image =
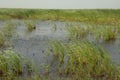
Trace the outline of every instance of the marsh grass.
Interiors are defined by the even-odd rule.
[[[25,58],[24,63],[26,67],[26,70],[28,75],[33,75],[31,74],[36,73],[36,71],[37,67],[35,66],[34,61],[28,60],[30,59],[26,59]]]
[[[74,26],[76,25],[69,26],[68,24],[67,29],[67,30],[69,33],[69,38],[72,39],[79,39],[77,40],[83,39],[88,37],[88,35],[92,38],[98,40],[98,41],[101,40],[106,42],[109,41],[115,40],[120,38],[119,26],[104,25],[89,24],[85,24],[84,26],[78,25],[80,26]]]
[[[5,23],[3,28],[2,31],[3,32],[5,36],[9,38],[10,37],[12,37],[12,34],[15,33],[15,30],[17,26],[18,25],[10,21],[9,21]]]
[[[13,76],[17,75],[15,76],[22,74],[22,65],[20,56],[15,52],[11,50],[3,50],[5,51],[0,51],[0,76],[7,78],[8,76],[10,79],[10,76],[15,75]]]
[[[50,52],[53,56],[54,60],[51,64],[53,64],[57,62],[57,71],[60,76],[62,76],[66,77],[66,78],[61,80],[63,80],[119,80],[120,78],[120,67],[117,68],[113,63],[107,52],[100,47],[93,43],[86,41],[80,41],[88,35],[95,37],[96,39],[97,40],[102,39],[100,40],[106,41],[115,40],[117,35],[118,39],[120,35],[120,21],[119,19],[120,15],[120,10],[111,10],[113,9],[107,10],[41,10],[23,9],[1,9],[0,12],[0,18],[1,20],[12,19],[32,19],[33,20],[30,21],[25,20],[24,23],[26,28],[28,32],[31,32],[36,29],[36,22],[34,22],[33,19],[49,20],[70,21],[75,21],[87,23],[92,24],[91,26],[87,25],[87,27],[76,25],[78,26],[68,26],[67,29],[68,33],[69,31],[71,41],[67,43],[59,41],[51,41],[51,48]],[[24,80],[50,80],[49,78],[42,76],[38,73],[35,70],[36,67],[32,65],[31,61],[29,61],[21,62],[21,57],[15,52],[11,50],[4,50],[0,51],[0,79],[5,80],[23,80],[23,79],[23,77],[19,79],[19,75],[23,74],[23,70],[22,63],[24,63],[27,71],[30,76],[27,76]],[[7,43],[15,33],[16,25],[11,22],[7,22],[1,30],[0,28],[0,48],[6,46]],[[51,66],[46,66],[45,69],[45,74],[49,73],[50,71]],[[53,29],[54,33],[57,29],[57,26],[53,24]],[[62,78],[58,79],[59,80]]]
[[[58,69],[58,73],[61,75],[66,75],[68,77],[75,79],[89,80],[93,80],[97,79],[98,80],[102,80],[103,78],[107,80],[113,80],[111,79],[118,80],[118,75],[119,77],[118,71],[116,67],[112,62],[111,59],[106,51],[105,51],[100,47],[93,43],[92,43],[85,41],[75,41],[68,43],[64,43],[57,41],[53,41],[52,44],[51,49],[52,47],[52,53],[55,59],[53,62],[55,61],[55,60],[59,62],[60,63],[56,65],[59,65]]]
[[[117,39],[120,39],[120,34],[119,30],[120,30],[119,24],[114,25],[116,26],[108,25],[101,25],[91,24],[93,25],[88,25],[87,28],[89,32],[90,35],[94,37],[98,40],[100,39],[104,41],[113,41]]]
[[[2,32],[0,32],[0,47],[6,46],[5,45],[4,34],[3,36]]]
[[[13,35],[13,34],[17,34],[15,32],[16,26],[17,25],[11,22],[6,22],[4,25],[4,27],[0,29],[0,46],[3,47],[7,46],[9,43],[8,43]]]
[[[118,78],[120,78],[120,65],[118,68]]]
[[[31,32],[36,29],[36,22],[34,21],[24,21],[25,27],[26,27],[28,32]]]
[[[84,28],[86,27],[74,26],[69,26],[66,28],[69,33],[70,39],[78,39],[85,38],[86,37],[88,33],[87,29]]]
[[[11,50],[1,50],[0,53],[0,79],[5,80],[24,80],[22,79],[27,80],[31,80],[29,79],[24,79],[23,74],[24,76],[24,71],[27,71],[27,77],[33,78],[33,80],[40,80],[40,78],[37,79],[38,75],[37,76],[37,72],[35,72],[35,66],[34,68],[32,63],[33,62],[31,62],[26,59],[25,59],[19,55],[15,51]]]
[[[95,39],[102,39],[104,41],[108,41],[115,40],[117,36],[117,34],[114,30],[114,27],[112,26],[113,27],[109,26],[99,26],[95,28],[94,28],[91,33],[97,38]]]
[[[90,10],[90,9],[74,10],[59,10],[55,9],[57,10],[47,9],[35,9],[37,10],[33,9],[0,9],[0,20],[11,19],[32,19],[47,20],[52,20],[67,21],[72,21],[87,22],[101,24],[109,24],[114,25],[119,22],[120,22],[119,19],[120,15],[118,14],[120,14],[120,10],[118,9],[96,9]]]

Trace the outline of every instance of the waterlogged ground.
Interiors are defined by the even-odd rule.
[[[68,33],[65,29],[67,28],[65,28],[66,26],[66,22],[52,21],[37,21],[36,28],[35,30],[31,32],[27,32],[26,28],[22,20],[15,20],[11,21],[17,23],[17,27],[16,32],[11,41],[11,45],[12,44],[10,48],[14,49],[17,52],[21,55],[27,58],[35,63],[36,68],[40,70],[40,73],[44,72],[43,71],[43,67],[40,67],[45,64],[50,64],[50,63],[52,60],[52,56],[48,58],[48,61],[47,58],[46,54],[47,49],[50,49],[49,45],[49,41],[52,40],[61,40],[66,41],[70,40],[68,38]],[[110,55],[113,61],[117,64],[120,62],[120,40],[118,40],[107,42],[97,42],[93,40],[96,43],[104,48]],[[2,28],[3,24],[7,21],[0,21],[0,28]],[[54,68],[55,68],[54,66],[52,70],[51,68],[51,72],[53,72],[55,76],[55,73]],[[73,24],[77,24],[75,23],[73,22]],[[54,25],[56,26],[58,27],[54,27]]]

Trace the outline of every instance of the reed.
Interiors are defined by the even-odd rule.
[[[35,21],[24,21],[25,27],[26,27],[28,32],[31,32],[36,29],[36,25]]]
[[[0,51],[0,76],[4,77],[5,78],[11,78],[13,74],[14,76],[17,75],[15,76],[22,74],[23,70],[22,72],[22,64],[20,56],[15,52],[11,50],[3,50],[5,51]]]
[[[30,19],[34,20],[32,19],[47,20],[52,20],[67,21],[72,21],[87,22],[101,24],[107,24],[116,25],[119,21],[120,23],[119,19],[120,15],[119,16],[120,10],[118,9],[97,9],[89,10],[91,9],[74,10],[76,9],[72,10],[59,10],[55,9],[57,10],[47,9],[0,9],[0,20],[16,19]]]
[[[4,25],[4,27],[0,29],[0,47],[4,47],[8,45],[10,44],[8,43],[12,37],[13,35],[14,33],[15,35],[16,24],[15,24],[11,22],[6,22]]]
[[[5,45],[4,34],[3,36],[2,32],[0,32],[0,47],[6,46]]]
[[[71,39],[79,39],[77,40],[83,39],[88,37],[88,34],[91,38],[95,38],[97,40],[101,40],[107,42],[107,41],[116,40],[118,37],[119,39],[120,34],[119,36],[120,32],[119,34],[119,26],[113,26],[107,25],[103,25],[89,24],[84,24],[84,26],[74,26],[76,25],[71,26],[67,26],[67,30],[69,33],[70,40]]]
[[[66,28],[69,33],[70,40],[71,39],[78,39],[85,38],[87,36],[88,32],[86,28],[85,27],[75,26],[69,26]]]
[[[52,53],[54,57],[54,61],[53,62],[59,61],[57,62],[60,62],[56,65],[59,65],[58,69],[58,73],[61,75],[65,75],[71,78],[72,79],[77,79],[88,80],[101,79],[105,78],[106,80],[110,80],[114,79],[116,80],[118,79],[117,75],[118,77],[118,72],[116,67],[115,66],[112,62],[110,57],[109,56],[107,52],[100,47],[93,43],[91,43],[87,41],[72,41],[68,43],[58,42],[60,41],[54,41],[51,47],[52,49]]]

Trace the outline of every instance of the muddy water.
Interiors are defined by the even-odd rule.
[[[113,41],[105,43],[99,43],[110,55],[112,59],[116,64],[120,64],[120,40],[115,40],[117,41]]]
[[[39,21],[36,25],[36,30],[35,30],[31,32],[27,32],[26,28],[25,27],[22,22],[20,24],[17,29],[17,34],[18,36],[13,38],[12,42],[13,46],[13,49],[19,53],[20,55],[24,56],[28,59],[34,62],[35,68],[38,69],[39,69],[40,73],[43,73],[44,71],[44,66],[50,63],[51,60],[52,62],[52,57],[49,57],[49,61],[47,60],[46,55],[46,49],[50,48],[49,47],[49,41],[52,40],[62,40],[64,41],[68,39],[68,32],[66,32],[64,28],[65,28],[65,23],[63,22],[54,22],[56,23],[52,22],[44,21]],[[51,76],[56,75],[56,74],[57,73],[53,74],[55,72],[54,70],[54,66],[51,72],[52,72]],[[56,30],[54,30],[53,25],[56,24],[57,26]]]
[[[44,63],[45,61],[45,51],[49,44],[48,41],[53,39],[62,40],[67,40],[68,38],[68,34],[65,29],[65,27],[66,23],[64,22],[54,21],[56,22],[46,21],[38,21],[37,25],[36,26],[36,30],[30,33],[26,33],[26,31],[24,30],[26,30],[24,25],[19,26],[17,30],[18,34],[19,32],[19,37],[13,40],[14,48],[18,52],[20,52],[20,54],[26,54],[24,55],[31,57],[29,58],[36,60],[34,61],[38,63],[38,58],[40,62],[40,63]],[[104,48],[110,55],[112,59],[115,63],[119,63],[120,61],[120,40],[115,40],[117,41],[106,42],[108,43],[104,42],[100,42],[96,43],[98,44]],[[57,27],[55,32],[53,26],[55,23]],[[75,24],[76,26],[76,23],[75,22],[71,23],[74,25]]]
[[[16,36],[12,38],[12,46],[13,44],[12,48],[20,54],[20,55],[25,56],[29,59],[33,61],[34,61],[36,67],[40,67],[39,68],[41,71],[42,73],[42,69],[41,64],[45,64],[48,63],[46,59],[46,49],[49,48],[49,41],[52,40],[56,39],[58,40],[62,40],[64,41],[68,39],[68,33],[65,29],[66,22],[65,24],[65,22],[53,21],[55,22],[51,21],[37,21],[36,28],[37,29],[29,33],[26,29],[24,23],[23,25],[23,21],[15,20],[18,24],[17,28],[16,32],[17,30],[17,38]],[[112,59],[115,63],[119,63],[120,61],[120,40],[115,40],[117,41],[114,41],[106,43],[96,43],[102,46],[110,55]],[[54,30],[53,25],[55,24],[57,25],[56,30]],[[4,22],[5,21],[0,21],[0,26],[2,26]],[[53,58],[49,59],[49,60],[53,60],[51,59]]]

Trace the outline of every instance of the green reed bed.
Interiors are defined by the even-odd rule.
[[[85,27],[75,26],[69,26],[68,28],[67,26],[67,30],[69,33],[70,39],[78,39],[83,38],[87,36],[88,32]]]
[[[118,25],[113,26],[111,25],[94,25],[90,28],[88,28],[90,33],[92,33],[90,34],[96,38],[96,39],[100,39],[104,41],[109,41],[113,40],[120,39],[120,34],[119,29],[120,31],[120,26]]]
[[[94,39],[98,40],[107,41],[115,40],[120,38],[120,31],[119,33],[120,27],[118,26],[113,26],[107,25],[103,25],[89,24],[85,24],[84,26],[80,25],[81,26],[67,26],[66,30],[70,33],[69,34],[70,39],[80,39],[87,38],[89,36]]]
[[[103,80],[101,79],[110,80],[116,80],[120,79],[119,77],[119,73],[117,68],[112,62],[110,57],[107,52],[100,47],[93,43],[91,43],[87,41],[72,41],[68,43],[65,43],[57,41],[53,41],[52,43],[51,41],[51,46],[52,50],[51,54],[53,55],[54,59],[53,63],[57,61],[58,62],[60,62],[56,65],[59,65],[58,70],[57,70],[60,75],[66,75],[66,77],[70,77],[71,79],[80,80]]]
[[[108,26],[100,26],[96,27],[95,29],[93,29],[91,33],[93,33],[91,34],[97,38],[95,39],[101,39],[105,41],[115,40],[117,36],[117,34],[114,30],[114,27]]]
[[[70,9],[66,10],[68,9],[64,10],[56,9],[0,9],[0,20],[13,19],[33,19],[48,20],[52,20],[67,21],[74,21],[87,22],[101,24],[111,24],[113,25],[117,23],[120,23],[120,19],[119,21],[120,16],[119,13],[120,15],[120,10],[118,9],[76,9],[78,10],[73,9],[69,10]]]

